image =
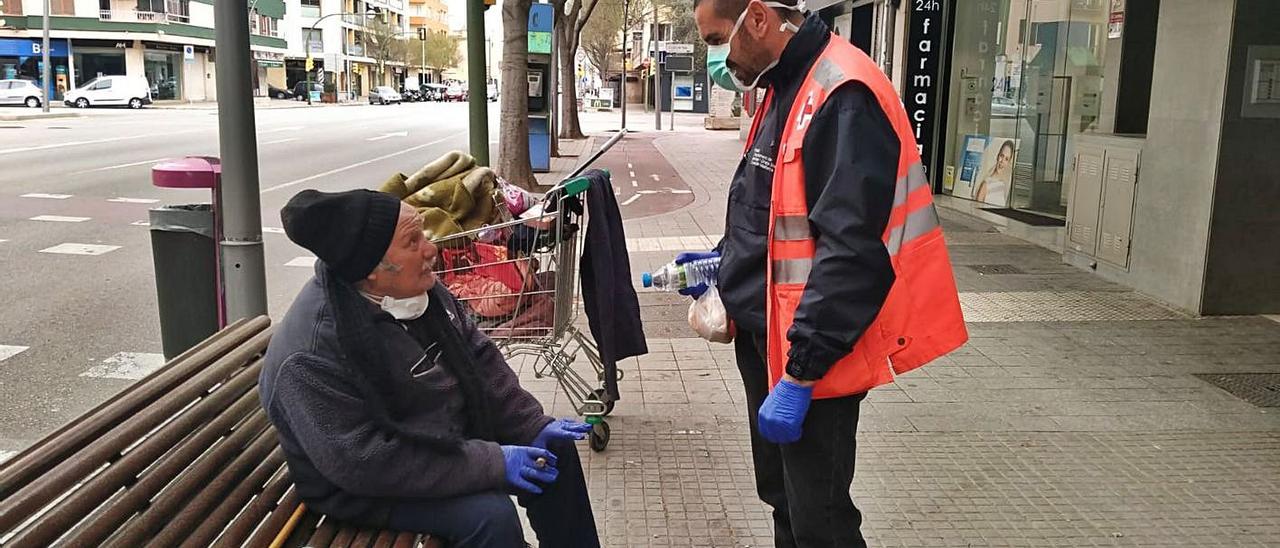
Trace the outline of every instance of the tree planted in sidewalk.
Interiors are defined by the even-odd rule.
[[[398,28],[384,21],[378,20],[372,22],[365,28],[364,35],[367,48],[366,55],[374,59],[378,68],[374,86],[384,85],[387,63],[403,63],[406,55],[407,42]]]
[[[500,125],[499,152],[497,170],[508,182],[532,190],[537,184],[533,174],[528,143],[528,50],[527,25],[532,0],[503,0],[501,8],[503,27],[503,52],[501,64]]]
[[[554,31],[557,38],[558,54],[559,81],[562,89],[559,128],[559,138],[579,139],[584,137],[577,112],[577,83],[576,60],[581,34],[601,0],[551,0],[555,11],[554,24]]]
[[[457,36],[451,36],[444,31],[428,32],[425,42],[416,37],[410,41],[404,51],[403,61],[408,65],[417,66],[439,72],[455,67],[461,62],[460,41]]]
[[[628,0],[624,14],[624,0],[599,0],[599,4],[590,20],[585,24],[580,36],[580,46],[590,63],[600,71],[602,79],[606,81],[613,75],[617,74],[625,86],[625,61],[622,56],[623,41],[633,31],[639,29],[651,12],[650,2],[646,0]]]

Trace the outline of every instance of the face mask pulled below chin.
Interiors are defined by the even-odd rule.
[[[725,71],[734,88],[725,87],[729,89],[734,89],[738,91],[745,91],[755,89],[759,84],[761,78],[779,63],[781,59],[775,59],[758,72],[749,84],[727,67],[728,59],[732,52],[731,46],[732,40],[740,28],[747,14],[745,7],[743,13],[739,15],[729,36],[723,44]],[[794,11],[803,14],[805,10],[805,3],[802,1],[793,6],[774,1],[762,2],[763,7]],[[799,27],[789,21],[784,21],[778,31],[795,33],[799,32]],[[709,45],[708,56],[708,63],[710,66],[711,54]]]
[[[418,296],[402,299],[398,299],[388,296],[382,298],[379,304],[383,310],[391,315],[397,320],[404,321],[414,320],[422,316],[428,308],[430,301],[428,291]]]

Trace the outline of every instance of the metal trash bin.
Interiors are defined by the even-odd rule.
[[[218,270],[214,210],[211,204],[166,205],[149,211],[150,229],[163,352],[166,360],[173,358],[215,333],[219,328]]]

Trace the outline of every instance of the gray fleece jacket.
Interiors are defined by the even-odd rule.
[[[391,506],[399,500],[441,498],[504,488],[505,463],[499,445],[528,445],[553,418],[546,416],[537,399],[520,387],[517,376],[491,341],[471,322],[451,295],[447,302],[432,302],[430,306],[447,306],[462,337],[474,350],[474,361],[486,383],[486,398],[495,426],[497,441],[465,440],[457,453],[440,451],[382,430],[367,416],[358,389],[351,384],[349,368],[344,366],[331,307],[322,284],[325,269],[318,264],[316,276],[303,288],[284,319],[277,326],[266,354],[259,387],[262,404],[276,429],[298,494],[312,508],[335,518],[376,524],[384,522]],[[395,369],[400,382],[413,383],[422,393],[409,419],[439,425],[445,436],[462,434],[466,420],[463,395],[448,367],[434,366],[439,353],[427,350],[407,332],[404,326],[370,302],[367,311],[390,352],[403,366]]]

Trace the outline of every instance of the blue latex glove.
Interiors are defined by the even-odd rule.
[[[517,490],[534,494],[542,494],[542,489],[532,482],[551,483],[558,478],[558,471],[555,466],[557,460],[554,454],[545,449],[534,447],[505,445],[501,447],[505,464],[505,478],[508,485]],[[538,459],[543,459],[544,463],[539,464]]]
[[[760,407],[758,415],[758,428],[762,436],[770,442],[782,444],[796,442],[801,438],[803,422],[811,401],[813,391],[813,387],[804,387],[782,378],[777,384]]]
[[[564,419],[559,419],[548,424],[537,436],[532,442],[532,446],[545,449],[548,443],[557,440],[563,440],[576,441],[583,440],[592,429],[592,425],[574,420]]]
[[[708,251],[710,252],[693,253],[689,252],[679,254],[674,261],[676,265],[682,265],[689,262],[697,260],[721,257],[720,253],[716,251]],[[696,299],[706,292],[708,288],[705,284],[698,284],[698,285],[677,291],[679,294],[688,296]]]

